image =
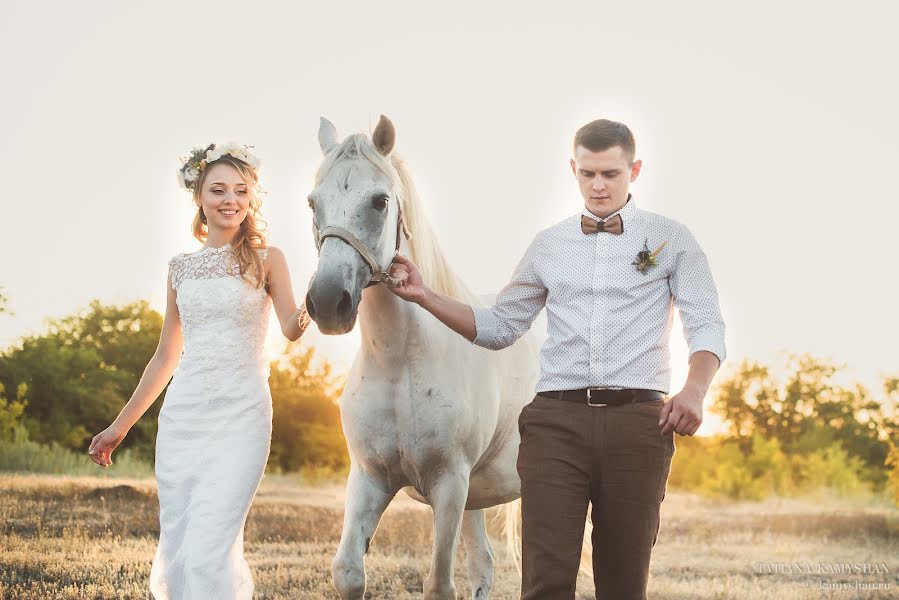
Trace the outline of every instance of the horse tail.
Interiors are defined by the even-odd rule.
[[[502,530],[507,552],[507,556],[512,560],[517,572],[521,577],[521,499],[520,498],[504,504],[498,516],[501,521]]]
[[[588,511],[585,528],[585,534],[582,543],[582,548],[579,571],[593,581],[592,556],[592,532],[593,528],[592,519]]]
[[[521,498],[506,503],[497,514],[498,520],[500,520],[508,557],[512,560],[520,577],[522,573],[521,563],[522,559],[521,550]],[[592,560],[592,520],[588,512],[585,527],[585,534],[582,541],[582,547],[579,571],[592,581],[593,577]]]

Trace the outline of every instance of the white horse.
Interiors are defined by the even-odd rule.
[[[493,581],[493,553],[486,534],[484,508],[512,501],[521,495],[516,465],[519,443],[517,420],[522,407],[531,400],[537,377],[537,344],[530,333],[505,350],[494,352],[473,345],[415,304],[404,302],[378,283],[386,278],[386,270],[398,250],[416,263],[430,288],[471,304],[481,304],[450,269],[425,218],[405,163],[392,153],[396,134],[392,122],[382,116],[371,138],[359,133],[339,142],[335,127],[323,117],[318,138],[325,157],[309,198],[320,257],[305,303],[322,333],[340,335],[352,330],[358,314],[361,326],[361,346],[349,373],[339,407],[351,459],[342,536],[332,568],[335,585],[342,599],[363,599],[365,587],[364,558],[384,510],[399,490],[432,507],[434,516],[434,543],[430,572],[423,585],[426,600],[455,600],[454,563],[460,531],[465,544],[473,599],[486,600]]]

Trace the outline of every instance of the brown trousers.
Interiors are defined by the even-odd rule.
[[[522,600],[574,600],[588,505],[592,502],[594,585],[597,600],[645,600],[651,551],[659,532],[659,514],[675,449],[673,431],[663,437],[658,422],[664,400],[597,407],[537,395],[522,411],[519,420],[521,439],[517,466],[521,481],[522,509]]]

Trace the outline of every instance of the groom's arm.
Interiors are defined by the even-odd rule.
[[[398,287],[391,288],[394,293],[407,300],[419,304],[446,325],[476,345],[495,350],[504,348],[512,344],[526,332],[545,304],[547,291],[537,273],[535,260],[539,235],[531,244],[516,268],[510,283],[498,294],[493,307],[471,306],[434,291],[425,285],[415,265],[405,257],[397,256],[394,264],[408,275],[405,283]]]
[[[725,324],[722,317],[717,289],[706,257],[692,233],[686,226],[681,225],[674,247],[676,254],[674,269],[669,279],[669,285],[674,304],[678,311],[683,325],[683,333],[689,349],[689,361],[698,351],[705,351],[714,355],[718,360],[718,367],[726,358],[725,335]]]
[[[429,288],[424,287],[425,296],[419,304],[451,329],[464,337],[471,342],[475,339],[477,334],[476,323],[472,307],[442,294],[435,292]]]
[[[685,337],[689,350],[689,374],[683,389],[672,397],[663,407],[659,417],[663,435],[675,430],[679,435],[693,435],[702,423],[704,398],[718,369],[726,356],[725,339],[725,326],[720,309],[717,291],[706,256],[692,234],[686,226],[681,226],[674,248],[677,254],[674,269],[669,279],[669,284],[674,303],[680,314]]]
[[[472,306],[475,324],[476,336],[471,340],[474,344],[490,349],[497,350],[510,346],[528,330],[539,313],[545,305],[548,292],[539,274],[537,263],[543,232],[534,238],[516,267],[509,283],[500,291],[491,307]]]

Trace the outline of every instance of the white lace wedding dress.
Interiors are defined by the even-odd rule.
[[[150,589],[156,600],[225,600],[250,599],[255,585],[243,554],[243,532],[248,510],[260,483],[270,448],[272,425],[272,403],[268,384],[269,366],[263,349],[272,301],[263,287],[257,288],[240,278],[238,263],[229,245],[174,257],[169,264],[172,285],[176,292],[184,340],[183,354],[168,389],[160,412],[156,451],[156,472],[160,509],[160,542],[151,568]],[[268,251],[260,250],[263,261]]]

